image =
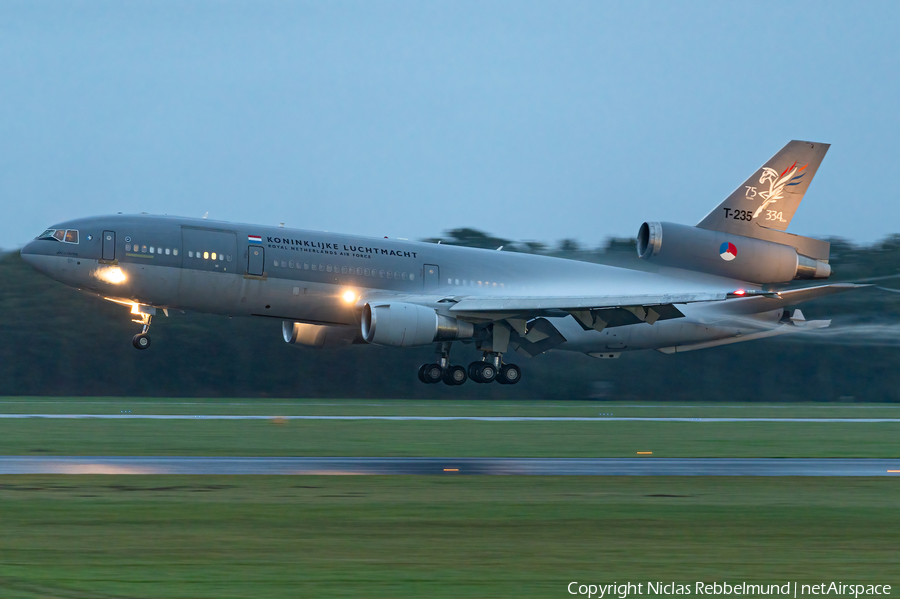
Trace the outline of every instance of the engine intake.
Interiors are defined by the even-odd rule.
[[[831,274],[831,267],[827,262],[799,254],[795,248],[784,244],[673,223],[646,222],[640,227],[637,237],[637,252],[641,258],[663,266],[679,268],[756,283],[781,283],[796,279],[827,279]]]
[[[437,313],[434,309],[424,306],[399,302],[379,304],[368,303],[364,306],[361,321],[361,332],[364,339],[373,344],[400,347],[406,347],[426,345],[438,341],[448,341],[472,337],[474,333],[474,326],[470,323]]]

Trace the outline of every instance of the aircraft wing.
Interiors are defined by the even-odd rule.
[[[472,296],[459,298],[449,310],[450,314],[472,320],[496,321],[505,319],[515,328],[524,327],[524,322],[535,317],[572,315],[585,330],[591,329],[601,331],[606,328],[636,324],[643,322],[652,324],[660,320],[684,317],[675,304],[721,301],[750,294],[769,294],[769,292],[751,291],[736,291],[737,295],[726,292],[705,292],[665,294],[607,296],[540,297],[484,297]]]
[[[524,312],[554,310],[561,310],[565,311],[587,309],[617,308],[627,306],[643,306],[647,307],[665,305],[726,300],[731,294],[723,292],[699,292],[694,293],[647,295],[612,296],[552,297],[466,297],[455,304],[449,311],[457,313],[490,312]]]

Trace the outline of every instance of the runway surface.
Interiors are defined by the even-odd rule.
[[[121,474],[248,475],[587,475],[600,476],[900,476],[900,459],[801,459],[743,458],[438,458],[316,457],[214,457],[84,456],[62,457],[34,456],[0,456],[0,474]]]
[[[812,418],[722,417],[560,417],[476,416],[410,416],[336,415],[205,415],[125,414],[13,414],[0,414],[0,419],[103,419],[126,420],[131,419],[162,420],[344,420],[421,421],[478,421],[501,422],[554,421],[598,422],[617,421],[660,422],[797,422],[820,423],[900,423],[900,418]]]

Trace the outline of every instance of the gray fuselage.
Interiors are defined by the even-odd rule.
[[[77,244],[54,239],[35,239],[22,250],[23,259],[45,274],[68,285],[112,299],[160,308],[239,316],[257,316],[319,325],[359,327],[361,303],[380,296],[409,297],[442,311],[449,305],[446,300],[459,297],[586,296],[714,291],[727,292],[750,287],[747,283],[670,269],[648,272],[536,255],[332,233],[153,215],[114,215],[73,220],[52,226],[56,230],[77,230]],[[591,353],[671,347],[730,338],[769,328],[782,317],[782,309],[737,299],[709,305],[683,305],[684,318],[612,328],[603,331],[585,330],[570,316],[563,314],[551,319],[567,341],[557,349]]]

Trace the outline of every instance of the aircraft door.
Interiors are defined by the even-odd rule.
[[[102,248],[102,260],[115,260],[116,233],[113,231],[103,231]]]
[[[251,275],[260,276],[264,275],[264,263],[265,265],[264,249],[262,246],[250,245],[248,249],[248,258],[247,273]]]
[[[440,285],[440,271],[438,265],[424,264],[424,286],[425,290],[434,289]]]

